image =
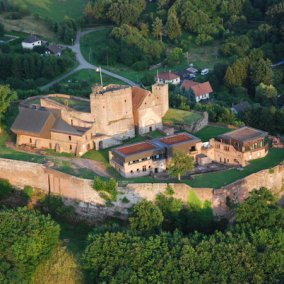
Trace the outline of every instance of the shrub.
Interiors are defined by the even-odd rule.
[[[118,193],[117,190],[117,182],[113,179],[111,179],[107,181],[103,181],[100,177],[97,177],[94,179],[93,188],[96,190],[101,192],[100,195],[103,198],[107,200],[115,201]],[[109,196],[106,194],[105,193],[107,193],[111,196]],[[106,192],[104,193],[102,192]]]
[[[25,186],[23,192],[25,196],[29,199],[31,199],[33,195],[33,188],[30,186]]]
[[[0,179],[0,199],[2,199],[6,197],[11,194],[12,190],[12,187],[9,181],[8,180]]]
[[[174,189],[172,188],[173,187],[168,184],[166,188],[165,194],[166,193],[168,195],[173,195],[174,193]]]
[[[129,203],[130,202],[128,198],[127,197],[123,197],[121,201],[123,202],[121,203]]]

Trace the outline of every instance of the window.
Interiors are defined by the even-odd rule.
[[[32,143],[32,139],[30,137],[30,143]]]
[[[134,173],[132,169],[130,172],[133,176],[133,172]]]
[[[72,145],[70,145],[70,150],[72,150]]]
[[[140,172],[140,169],[137,169],[137,172]]]
[[[69,136],[69,140],[70,142],[72,137],[70,136]]]
[[[146,166],[143,166],[142,170],[144,171],[142,172],[146,172],[147,168],[146,170]]]

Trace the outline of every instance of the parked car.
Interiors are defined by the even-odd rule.
[[[209,69],[205,68],[207,69],[203,69],[201,72],[201,75],[207,75],[209,73]]]

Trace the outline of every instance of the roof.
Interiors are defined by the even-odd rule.
[[[60,119],[57,119],[52,128],[51,131],[62,133],[64,133],[74,135],[82,136],[88,129],[89,128],[75,127],[70,125],[63,120],[59,118]]]
[[[197,82],[190,80],[184,80],[181,86],[181,88],[184,88],[185,90],[189,90],[194,86],[198,84]]]
[[[54,54],[58,54],[58,53],[62,52],[63,48],[64,47],[58,46],[60,45],[51,44],[48,46],[48,50]]]
[[[232,110],[233,109],[238,113],[244,112],[244,111],[250,107],[250,105],[247,101],[243,101],[237,104],[232,106]]]
[[[135,110],[139,108],[143,102],[144,100],[150,92],[146,90],[136,86],[135,86],[133,87],[132,88],[132,100],[133,110]]]
[[[24,40],[22,41],[25,43],[31,43],[36,42],[41,40],[38,36],[34,35],[31,35],[31,36],[27,38]]]
[[[133,144],[126,146],[121,147],[114,149],[118,152],[124,155],[131,155],[146,151],[151,150],[153,150],[157,148],[152,144],[149,142],[141,142],[139,143]]]
[[[166,73],[157,74],[159,75],[155,77],[157,78],[158,77],[160,79],[164,80],[168,80],[168,81],[176,79],[180,77],[180,76],[174,73],[168,72],[164,72]]]
[[[41,108],[39,109],[22,108],[19,113],[11,128],[12,131],[16,133],[18,132],[22,132],[31,134],[38,135],[44,130],[44,125],[45,127],[46,123],[50,117],[54,118],[53,114],[49,111]]]
[[[162,138],[159,139],[159,141],[169,146],[170,145],[178,144],[179,143],[189,142],[197,141],[195,142],[201,141],[200,139],[194,136],[187,133],[179,133],[181,134],[177,134]]]
[[[266,137],[268,134],[268,133],[261,130],[260,130],[245,126],[245,127],[240,128],[230,132],[218,136],[219,138],[228,139],[232,139],[243,142],[257,139]]]
[[[201,96],[205,94],[212,93],[213,91],[213,90],[209,82],[208,81],[206,82],[197,84],[191,87],[192,90],[196,97],[197,97]]]

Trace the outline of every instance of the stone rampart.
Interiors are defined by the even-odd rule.
[[[34,163],[4,159],[0,159],[0,179],[5,179],[9,180],[11,184],[19,188],[23,188],[26,184],[44,191],[44,192],[62,196],[67,202],[71,202],[76,208],[79,213],[91,216],[101,217],[108,216],[117,216],[126,217],[128,213],[127,209],[136,203],[143,199],[154,201],[157,195],[166,191],[167,183],[131,183],[124,187],[119,188],[120,193],[116,202],[110,207],[105,206],[105,202],[92,187],[92,181],[75,177],[49,168],[43,165]],[[226,217],[230,215],[230,209],[228,206],[228,199],[232,203],[237,202],[241,202],[248,197],[250,191],[264,187],[271,189],[276,194],[283,195],[282,189],[284,178],[284,165],[279,165],[274,168],[260,171],[219,189],[207,188],[192,188],[185,184],[170,184],[173,188],[175,192],[174,197],[180,199],[186,203],[190,192],[194,192],[199,199],[203,201],[211,201],[215,216]],[[121,201],[125,198],[128,198],[128,203]]]

